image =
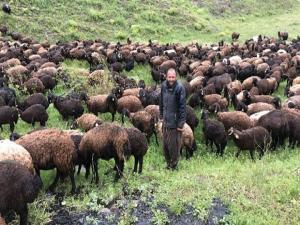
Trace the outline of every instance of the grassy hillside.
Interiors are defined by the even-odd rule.
[[[231,32],[236,31],[241,32],[241,39],[245,39],[261,33],[265,35],[276,35],[278,30],[289,31],[291,37],[295,37],[299,32],[300,19],[298,15],[300,2],[296,0],[281,1],[277,0],[268,0],[264,1],[254,0],[247,0],[243,1],[233,0],[222,1],[218,0],[151,0],[76,0],[71,1],[63,0],[25,0],[21,1],[11,0],[12,12],[10,16],[0,13],[0,23],[8,24],[13,30],[17,30],[39,39],[48,39],[52,41],[78,39],[93,39],[98,38],[112,41],[125,39],[129,36],[135,40],[146,41],[150,38],[165,42],[187,42],[193,40],[201,42],[215,42],[221,39],[229,40]]]
[[[151,224],[165,225],[169,220],[166,212],[161,210],[160,204],[165,204],[173,214],[179,215],[189,204],[195,209],[193,214],[202,219],[207,219],[213,198],[219,198],[228,206],[230,213],[220,224],[252,225],[299,224],[300,218],[300,171],[299,167],[300,155],[299,148],[292,150],[287,147],[279,149],[275,152],[267,152],[263,159],[252,162],[247,151],[242,153],[238,160],[234,156],[237,147],[231,142],[227,145],[224,158],[218,158],[206,148],[203,140],[202,125],[195,130],[198,150],[192,160],[180,160],[179,170],[174,172],[166,171],[161,146],[156,145],[154,139],[151,140],[149,150],[144,159],[144,170],[142,175],[132,175],[133,160],[126,162],[124,178],[118,183],[113,183],[113,174],[104,176],[104,172],[115,165],[113,161],[99,161],[100,184],[97,186],[85,180],[83,173],[75,178],[81,192],[75,197],[69,195],[70,187],[68,179],[57,188],[57,192],[67,193],[64,197],[64,207],[70,211],[81,212],[88,210],[98,212],[104,208],[106,204],[117,198],[122,199],[116,202],[117,206],[130,205],[121,215],[119,224],[133,224],[137,219],[129,215],[136,206],[136,201],[124,199],[124,187],[128,188],[127,192],[133,193],[137,190],[142,193],[141,200],[150,196],[154,199],[149,203],[153,214]],[[145,41],[151,38],[164,42],[188,42],[195,40],[202,42],[215,42],[221,39],[229,41],[232,30],[240,32],[242,41],[259,33],[275,36],[278,30],[287,30],[292,38],[300,34],[300,2],[293,0],[282,1],[276,0],[267,0],[263,1],[253,0],[240,1],[236,0],[192,0],[118,0],[75,0],[71,1],[63,0],[15,0],[9,1],[12,7],[12,15],[0,13],[0,24],[7,24],[11,30],[22,32],[40,40],[48,39],[53,42],[60,40],[89,39],[101,38],[110,41],[124,40],[128,36],[134,40]],[[44,188],[41,195],[30,207],[30,222],[35,225],[46,224],[56,212],[57,197],[47,194],[46,189],[54,178],[55,170],[42,173]],[[66,60],[62,66],[72,78],[72,86],[79,85],[83,75],[88,73],[89,65],[86,61]],[[71,121],[64,121],[51,104],[48,109],[49,119],[46,126],[69,129]],[[150,67],[138,65],[128,75],[136,79],[144,79],[147,84],[151,84]],[[31,130],[31,126],[20,120],[16,127],[16,132],[23,134]],[[62,94],[70,90],[60,82],[54,90],[56,94]],[[282,83],[276,94],[283,98],[284,83]],[[7,138],[9,134],[8,126],[4,126],[5,131],[0,135]],[[99,222],[96,217],[91,217],[88,224],[95,224]],[[110,120],[110,114],[103,114],[99,117],[104,120]],[[120,123],[120,114],[116,119]],[[125,126],[131,126],[128,121]],[[11,224],[17,224],[16,220]]]

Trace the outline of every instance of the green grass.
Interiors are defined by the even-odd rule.
[[[233,31],[240,32],[242,41],[258,34],[276,36],[278,30],[288,31],[291,37],[296,37],[299,33],[300,20],[298,16],[300,1],[292,0],[283,1],[277,0],[268,0],[264,1],[252,0],[237,1],[233,0],[222,1],[218,0],[211,1],[171,0],[156,0],[152,1],[146,0],[106,0],[102,1],[94,0],[76,0],[72,1],[62,0],[30,0],[19,1],[11,0],[12,14],[8,15],[1,12],[0,17],[1,24],[6,24],[13,30],[19,31],[40,40],[46,39],[52,42],[60,40],[89,39],[102,39],[112,41],[123,40],[129,37],[137,41],[158,40],[162,42],[188,42],[195,40],[201,43],[216,42],[222,39],[230,42],[230,36]]]
[[[299,224],[300,198],[300,169],[299,165],[300,155],[299,148],[293,150],[286,148],[273,152],[267,152],[263,159],[252,163],[248,152],[243,152],[238,160],[234,156],[237,147],[230,141],[223,158],[218,158],[206,149],[203,140],[201,125],[196,131],[196,137],[198,150],[192,160],[181,159],[179,170],[174,172],[166,171],[161,146],[157,146],[153,138],[144,161],[144,171],[142,175],[132,175],[133,160],[126,162],[124,178],[119,183],[113,183],[113,174],[105,176],[104,172],[115,165],[113,161],[100,161],[100,184],[97,186],[85,180],[83,174],[75,178],[81,193],[76,198],[68,195],[65,201],[67,207],[77,211],[93,210],[98,211],[105,206],[97,204],[97,198],[107,203],[115,197],[121,195],[123,186],[128,184],[130,190],[141,190],[143,199],[154,190],[154,201],[151,206],[155,216],[152,223],[163,224],[167,221],[166,215],[157,209],[157,205],[164,202],[175,214],[180,214],[188,203],[194,207],[196,215],[202,218],[206,217],[213,198],[218,197],[227,204],[231,214],[225,218],[224,223],[233,224]],[[99,38],[110,41],[124,40],[129,36],[134,40],[145,42],[150,38],[165,42],[179,42],[186,43],[194,40],[204,43],[216,42],[222,39],[230,41],[231,32],[236,31],[241,33],[241,39],[245,40],[259,33],[275,36],[278,30],[288,31],[291,37],[295,37],[300,33],[299,2],[291,0],[283,2],[278,0],[267,0],[263,2],[255,0],[238,1],[229,0],[222,4],[218,0],[212,1],[164,0],[160,1],[136,0],[117,1],[77,0],[72,1],[60,0],[26,0],[22,1],[10,1],[13,12],[11,16],[0,13],[1,24],[8,24],[11,30],[19,31],[39,40],[47,39],[52,42],[60,40],[89,39]],[[54,212],[49,211],[55,197],[47,196],[45,190],[54,178],[55,171],[44,171],[42,175],[44,188],[38,199],[30,206],[30,223],[35,224],[45,224]],[[77,89],[85,88],[89,66],[86,61],[66,60],[61,65],[70,79],[72,88]],[[144,79],[147,85],[153,84],[149,66],[136,65],[134,70],[125,74],[137,80]],[[50,115],[47,126],[68,129],[72,121],[64,121],[51,104],[47,111]],[[31,130],[31,126],[20,120],[16,127],[16,132],[23,134]],[[54,90],[55,94],[63,94],[71,90],[60,82]],[[68,178],[65,183],[59,185],[56,190],[69,193],[71,189]],[[103,93],[109,89],[97,88],[88,89],[89,94]],[[130,224],[129,215],[125,213],[120,224]],[[283,100],[284,84],[282,82],[277,93]],[[102,114],[99,118],[109,121],[111,118],[109,114]],[[7,125],[1,136],[7,138],[9,134]],[[120,122],[119,114],[116,121]],[[127,120],[126,126],[131,126]]]

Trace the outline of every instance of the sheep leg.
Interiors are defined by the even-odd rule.
[[[112,122],[114,122],[115,118],[115,113],[112,113]]]
[[[157,133],[154,129],[154,134],[157,146],[159,146],[157,135]]]
[[[58,170],[56,168],[56,176],[53,182],[49,187],[48,189],[52,192],[54,192],[55,187],[57,184],[60,177],[60,174]]]
[[[45,121],[40,121],[40,125],[41,127],[45,127],[46,123]]]
[[[87,180],[90,174],[90,163],[88,163],[85,167],[86,170],[85,177]]]
[[[140,156],[138,160],[139,160],[139,174],[143,173],[142,172],[143,162],[143,156]]]
[[[260,148],[259,160],[260,159],[263,157],[264,153],[264,148]]]
[[[34,129],[35,126],[35,122],[33,121],[32,120],[31,124]]]
[[[3,128],[1,123],[0,126],[1,130],[3,133]]]
[[[241,152],[241,149],[238,149],[238,150],[235,156],[237,157],[235,158],[238,158]]]
[[[98,166],[98,159],[95,157],[93,160],[93,164],[95,176],[96,176],[95,181],[96,184],[100,183],[99,182]]]
[[[255,161],[254,156],[254,150],[252,148],[250,151],[250,155],[252,160]]]
[[[136,173],[137,171],[138,162],[138,158],[136,155],[134,158],[134,168],[133,172]]]
[[[115,177],[115,181],[117,181],[121,178],[123,174],[124,164],[124,160],[120,160],[117,158],[115,158],[115,163],[117,167],[117,171]]]
[[[27,225],[28,213],[28,209],[26,204],[22,209],[18,211],[18,213],[20,216],[20,225]]]
[[[81,175],[80,174],[80,170],[81,171],[82,164],[80,164],[78,165],[77,176]]]
[[[75,169],[73,169],[69,176],[71,181],[72,186],[71,193],[71,194],[75,194],[76,192],[76,187],[74,175],[75,171]]]
[[[14,130],[14,123],[12,123],[14,122],[10,123],[10,130],[12,134]],[[1,126],[1,131],[3,131],[3,129],[1,125],[0,128]]]

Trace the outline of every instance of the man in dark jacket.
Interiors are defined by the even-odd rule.
[[[186,95],[185,90],[181,83],[176,80],[176,71],[173,69],[169,69],[166,76],[166,81],[163,82],[161,88],[161,95],[159,108],[160,112],[160,119],[163,124],[162,128],[163,134],[163,148],[164,154],[167,164],[167,169],[176,169],[179,159],[181,143],[181,135],[186,118]]]

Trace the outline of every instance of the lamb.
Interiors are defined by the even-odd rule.
[[[112,123],[104,123],[92,129],[85,134],[82,139],[79,148],[79,156],[85,159],[84,165],[88,168],[93,160],[93,166],[96,178],[95,179],[96,183],[100,182],[99,181],[98,168],[98,160],[99,158],[107,160],[114,158],[117,169],[115,180],[118,180],[122,175],[124,167],[124,163],[125,155],[130,155],[130,146],[127,133],[125,129],[116,124]]]
[[[29,96],[22,102],[17,105],[19,109],[21,109],[23,111],[29,107],[35,104],[41,104],[46,109],[48,108],[49,104],[48,99],[41,93],[36,93]]]
[[[0,182],[1,186],[0,193],[0,214],[4,216],[11,210],[15,211],[16,213],[20,215],[20,225],[27,225],[27,221],[28,213],[27,203],[32,203],[36,199],[40,189],[42,185],[40,178],[36,175],[34,175],[28,171],[26,167],[16,162],[12,161],[0,161]]]
[[[99,125],[103,122],[102,121],[98,119],[98,117],[93,114],[87,113],[84,114],[75,120],[71,127],[71,129],[75,129],[80,128],[85,132],[86,132],[98,125]]]
[[[40,126],[45,126],[49,116],[46,110],[43,105],[39,104],[35,104],[28,107],[24,112],[20,111],[20,116],[22,120],[32,125],[33,128],[35,126],[35,122],[39,122],[40,124]]]
[[[264,151],[265,149],[271,141],[271,137],[268,131],[268,130],[263,127],[259,126],[257,126],[252,128],[241,131],[240,131],[236,129],[232,128],[229,129],[229,134],[233,139],[238,148],[238,150],[236,154],[236,157],[238,157],[241,151],[244,150],[249,150],[250,154],[252,160],[254,160],[254,152],[255,150],[259,150],[259,154],[260,160],[263,155],[264,155]]]
[[[108,95],[102,95],[90,96],[87,102],[87,104],[88,110],[96,115],[98,115],[99,112],[102,113],[110,112],[112,116],[112,121],[114,121],[118,103],[118,100],[114,94],[110,94]]]
[[[213,147],[214,143],[218,151],[216,153],[222,156],[223,156],[225,148],[227,144],[227,133],[226,133],[224,125],[220,122],[216,120],[209,120],[207,111],[203,111],[201,117],[203,120],[203,132],[206,146],[208,146],[208,145],[210,141],[211,151]]]
[[[1,140],[0,143],[0,161],[11,160],[15,161],[24,166],[33,174],[34,174],[34,168],[32,158],[27,150],[23,147],[9,140]]]
[[[1,106],[0,109],[0,127],[2,132],[3,130],[2,124],[9,124],[10,126],[10,131],[13,132],[14,130],[15,124],[17,124],[18,120],[18,112],[16,108],[8,106]]]
[[[118,99],[117,111],[122,115],[123,109],[128,109],[130,113],[131,112],[136,112],[142,109],[143,109],[142,103],[141,103],[140,99],[135,96],[129,95],[131,96],[125,96]]]
[[[40,170],[47,170],[56,168],[56,176],[54,182],[50,185],[49,190],[53,191],[58,181],[61,176],[69,175],[72,184],[72,188],[71,193],[75,193],[76,188],[74,176],[74,168],[77,157],[76,149],[72,140],[68,134],[60,130],[56,129],[43,129],[41,130],[34,131],[23,136],[16,141],[16,143],[23,146],[30,154],[32,158],[35,169],[38,175],[40,175]]]
[[[224,124],[225,129],[227,130],[233,127],[238,130],[244,130],[252,127],[253,125],[253,124],[249,117],[246,113],[238,111],[234,111],[236,112],[218,112],[217,115],[217,119]]]
[[[153,133],[154,133],[156,139],[157,145],[158,143],[154,125],[154,120],[152,116],[147,112],[144,110],[138,111],[134,113],[130,113],[127,109],[123,109],[122,118],[122,124],[124,124],[124,118],[125,116],[129,117],[130,120],[134,126],[135,127],[139,129],[140,131],[145,133],[147,138],[148,143],[150,143],[150,139]]]
[[[130,145],[130,149],[131,155],[133,155],[135,160],[134,163],[134,168],[133,172],[136,173],[138,168],[138,173],[142,173],[143,165],[143,158],[144,156],[147,152],[148,148],[147,139],[145,135],[138,129],[134,128],[125,128],[126,132],[127,132]],[[139,169],[138,167],[139,165]]]
[[[193,156],[194,151],[198,150],[197,149],[197,147],[193,132],[192,130],[187,123],[185,123],[182,129],[183,129],[181,136],[181,146],[180,151],[182,155],[182,149],[185,148],[186,150],[186,159],[188,159]],[[156,133],[157,132],[161,140],[162,138],[162,121],[161,123],[160,121],[155,124]]]

